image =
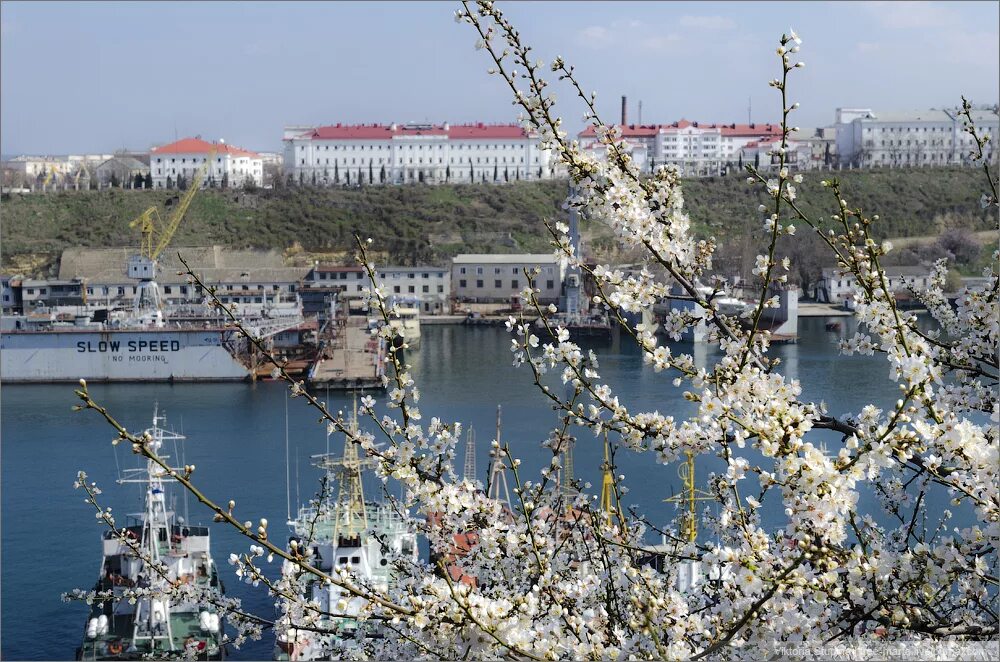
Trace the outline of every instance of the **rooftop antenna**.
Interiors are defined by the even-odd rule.
[[[489,498],[502,501],[510,508],[510,501],[508,485],[506,478],[505,467],[500,455],[501,423],[501,408],[498,404],[497,411],[497,416],[496,437],[497,447],[491,450],[491,460],[489,481],[487,490]]]
[[[752,124],[752,97],[748,97],[748,124]]]
[[[476,478],[476,462],[475,433],[474,429],[470,426],[467,437],[464,467],[464,478],[471,482],[475,482]]]
[[[637,120],[639,125],[641,126],[642,124],[642,100],[638,100],[638,116]]]

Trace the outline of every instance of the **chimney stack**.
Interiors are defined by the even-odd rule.
[[[621,122],[622,126],[627,125],[627,98],[623,94],[621,101]]]

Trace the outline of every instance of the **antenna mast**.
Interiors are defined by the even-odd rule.
[[[609,441],[605,432],[604,457],[604,461],[601,466],[602,474],[602,486],[600,507],[606,523],[609,527],[613,525],[613,517],[617,517],[619,522],[623,521],[620,506],[614,486],[614,466],[611,461]]]
[[[488,489],[488,497],[503,502],[510,508],[510,499],[508,485],[506,478],[505,468],[500,455],[501,423],[501,408],[498,404],[497,411],[497,417],[496,438],[497,446],[491,450],[491,459]]]
[[[472,483],[476,480],[476,460],[475,433],[474,429],[470,426],[467,437],[464,466],[464,478]]]
[[[678,468],[678,475],[682,480],[684,492],[668,498],[663,501],[667,502],[676,503],[686,507],[686,511],[682,516],[679,529],[682,535],[690,542],[695,542],[697,537],[697,518],[696,501],[715,500],[713,495],[696,488],[694,454],[687,451],[687,461]]]

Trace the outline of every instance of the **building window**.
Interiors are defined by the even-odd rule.
[[[476,282],[476,287],[481,289],[484,286],[483,281],[484,280],[478,279]]]
[[[400,292],[400,286],[397,285],[393,287],[393,292],[397,294],[401,293]]]
[[[552,280],[547,280],[546,283],[546,288],[550,290],[555,288],[554,287],[554,281]]]
[[[444,286],[442,285],[438,285],[437,288],[437,292],[439,293],[443,293],[444,291]]]
[[[409,286],[408,287],[408,293],[415,293],[415,286],[411,285]]]
[[[519,288],[519,280],[515,279],[511,279],[511,287],[515,289]]]
[[[427,285],[423,285],[422,288],[422,292],[425,293],[429,293],[429,286]]]
[[[482,275],[484,272],[484,268],[482,267],[477,267],[476,270],[476,275]]]
[[[459,282],[460,289],[461,288],[466,288],[467,286],[467,282],[465,279],[461,279]]]
[[[460,267],[460,271],[459,269],[460,274],[467,274],[466,267]]]
[[[502,282],[500,279],[496,279],[494,282],[494,287],[498,289],[502,287]]]

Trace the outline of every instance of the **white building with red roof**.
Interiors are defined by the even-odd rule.
[[[695,122],[682,119],[669,124],[638,125],[634,124],[618,125],[623,140],[630,144],[644,146],[648,170],[664,164],[675,164],[686,175],[718,174],[724,167],[738,163],[741,149],[749,143],[781,136],[781,127],[777,124],[726,124]],[[602,152],[604,148],[598,144],[597,134],[591,125],[577,135],[582,148]]]
[[[251,184],[260,186],[263,181],[263,166],[261,156],[254,152],[221,142],[213,143],[196,137],[182,139],[172,143],[152,148],[150,152],[150,170],[154,188],[174,188],[181,177],[188,183],[205,163],[214,150],[214,155],[204,180],[204,186],[217,187],[240,187]]]
[[[470,183],[546,179],[553,176],[553,162],[548,152],[540,149],[538,139],[516,124],[472,124],[454,125],[445,124],[337,125],[316,127],[290,126],[285,129],[284,171],[297,183],[323,185],[349,185],[375,183]]]

